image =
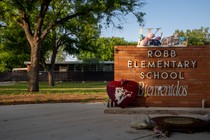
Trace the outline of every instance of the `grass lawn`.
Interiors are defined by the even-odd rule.
[[[106,84],[107,83],[99,81],[101,82],[84,82],[86,83],[78,82],[66,82],[58,83],[53,87],[48,86],[47,82],[40,82],[40,91],[38,92],[32,93],[27,91],[28,86],[28,82],[14,83],[0,84],[0,104],[14,104],[35,103],[40,103],[69,102],[93,102],[106,101],[108,98],[106,91]]]

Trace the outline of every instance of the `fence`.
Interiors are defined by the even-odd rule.
[[[55,72],[54,71],[55,81],[112,81],[114,78],[114,72]],[[0,82],[11,81],[28,81],[28,73],[26,72],[6,72],[4,73],[0,73]],[[48,76],[47,72],[40,72],[39,75],[40,75],[39,80],[42,81],[46,81],[48,80]]]

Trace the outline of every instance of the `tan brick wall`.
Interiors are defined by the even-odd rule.
[[[138,96],[138,97],[133,105],[136,106],[156,106],[163,107],[167,106],[174,107],[200,107],[203,99],[207,100],[206,105],[208,107],[210,107],[210,46],[199,46],[177,47],[148,47],[138,48],[135,46],[115,46],[114,66],[114,79],[117,80],[124,79],[133,80],[137,82],[144,82],[144,91],[145,96]],[[142,72],[147,73],[147,72],[156,73],[158,72],[167,73],[169,76],[171,72],[180,73],[181,73],[181,78],[172,79],[168,77],[167,79],[162,79],[166,77],[155,79],[150,79],[146,78],[142,79],[140,76]],[[186,96],[171,96],[169,90],[164,89],[169,86],[172,89],[176,90],[175,86],[176,86],[179,81],[179,86],[181,92],[184,87],[186,87],[187,92]],[[162,63],[158,66],[154,67],[141,67],[145,65],[140,66],[142,62],[147,64],[149,62],[157,64],[157,62]],[[180,62],[184,66],[188,66],[191,68],[181,68],[176,66],[173,68],[172,61]],[[159,57],[160,53],[168,52],[170,53],[171,51],[176,53],[176,57],[165,57],[168,55],[166,54]],[[160,68],[163,64],[164,61],[169,62],[171,64],[169,68]],[[152,51],[154,54],[156,50],[156,52],[158,57],[148,57],[148,52]],[[156,87],[156,90],[161,86],[162,90],[158,91],[151,91],[152,87]],[[128,63],[129,59],[131,61],[128,68]],[[172,78],[176,78],[175,77],[174,73],[173,73]],[[195,63],[195,67],[193,67],[193,62]],[[152,76],[149,74],[149,78]],[[151,94],[155,94],[152,97]]]

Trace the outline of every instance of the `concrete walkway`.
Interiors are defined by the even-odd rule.
[[[133,119],[142,114],[108,114],[104,113],[105,108],[102,103],[62,103],[58,104],[43,104],[4,106],[0,106],[0,140],[132,140],[139,137],[139,140],[144,140],[155,139],[151,136],[143,137],[154,133],[149,130],[137,130],[130,128],[130,124]],[[168,139],[175,140],[196,140],[200,139],[205,140],[209,140],[210,136],[209,132],[196,133],[192,134],[178,133],[173,132]],[[162,114],[152,114],[152,116],[164,115]],[[197,116],[202,117],[201,114]]]

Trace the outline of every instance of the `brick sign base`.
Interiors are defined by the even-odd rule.
[[[165,107],[210,107],[210,46],[198,46],[176,47],[142,47],[138,48],[135,46],[115,46],[114,65],[114,79],[117,80],[124,79],[131,80],[135,81],[139,83],[139,93],[132,106]]]

